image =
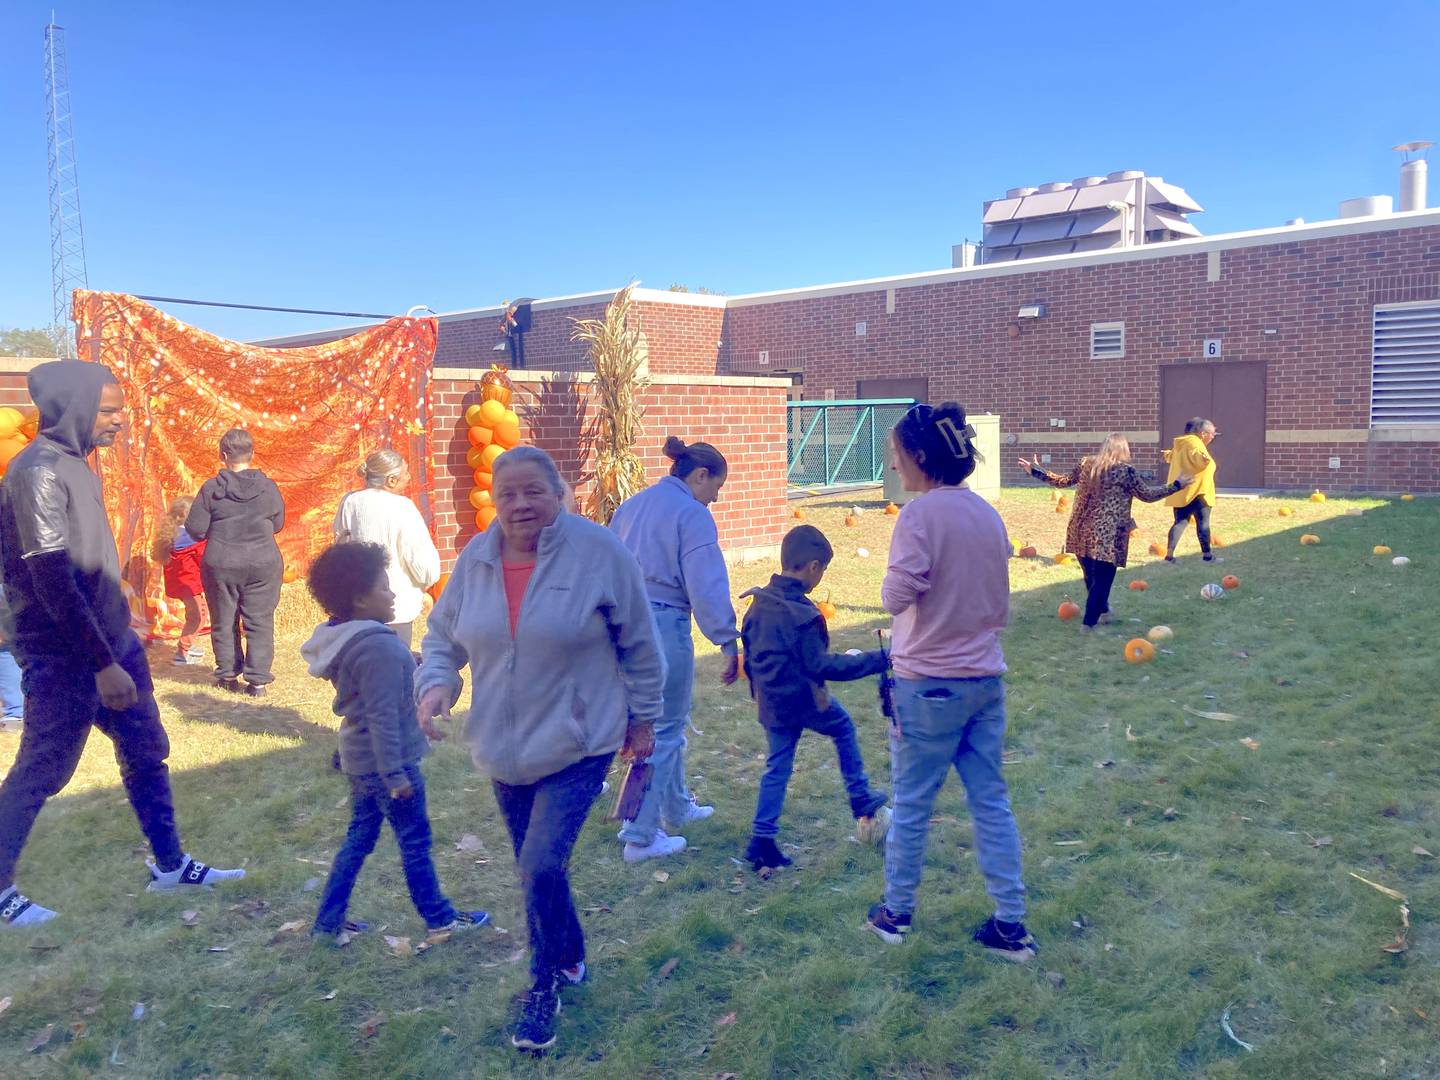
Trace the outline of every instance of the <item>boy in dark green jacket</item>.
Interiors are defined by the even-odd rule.
[[[342,543],[329,548],[312,564],[309,589],[330,617],[300,649],[312,675],[330,680],[337,690],[333,710],[342,717],[338,765],[351,782],[352,818],[344,843],[333,863],[312,932],[331,935],[360,932],[368,925],[345,919],[348,901],[365,858],[373,851],[385,819],[395,832],[412,901],[432,934],[483,925],[489,919],[485,911],[457,911],[440,887],[431,856],[431,838],[420,762],[429,748],[417,722],[414,701],[414,657],[388,624],[394,618],[394,597],[386,576],[387,552],[377,544]]]
[[[744,593],[752,601],[742,623],[745,673],[770,745],[766,771],[761,781],[751,839],[745,855],[756,870],[789,865],[792,861],[780,852],[775,840],[798,741],[807,728],[834,740],[853,816],[859,821],[869,819],[867,831],[879,835],[888,819],[887,796],[870,787],[853,721],[846,710],[829,696],[826,681],[852,681],[885,671],[887,659],[880,650],[851,655],[828,653],[829,637],[824,616],[807,595],[820,584],[834,551],[820,529],[802,524],[785,535],[781,549],[782,573],[773,576],[768,585]]]

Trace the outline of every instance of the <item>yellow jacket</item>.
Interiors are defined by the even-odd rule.
[[[1183,472],[1194,476],[1191,484],[1166,499],[1166,505],[1177,507],[1186,505],[1198,496],[1206,506],[1213,506],[1215,501],[1215,481],[1216,463],[1207,446],[1197,434],[1181,435],[1175,439],[1171,450],[1163,452],[1162,456],[1169,464],[1168,482],[1173,483]]]

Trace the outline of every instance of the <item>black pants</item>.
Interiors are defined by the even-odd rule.
[[[584,936],[571,895],[568,878],[569,859],[590,808],[600,791],[614,753],[588,757],[530,785],[510,785],[492,780],[496,799],[512,838],[519,876],[524,895],[531,953],[531,969],[537,983],[551,979],[562,968],[573,967],[585,958]]]
[[[1087,592],[1087,598],[1083,620],[1083,625],[1091,627],[1096,626],[1102,614],[1109,612],[1109,597],[1116,573],[1117,568],[1114,563],[1081,556],[1079,560]]]
[[[217,679],[236,679],[243,673],[247,682],[258,686],[273,682],[274,614],[279,600],[283,571],[282,563],[274,563],[242,569],[202,565],[202,577],[212,622],[211,640],[215,658]],[[243,640],[238,628],[243,620]]]
[[[1179,542],[1185,532],[1188,520],[1195,517],[1197,536],[1203,553],[1207,555],[1211,552],[1210,517],[1212,508],[1198,496],[1185,506],[1174,508],[1174,523],[1169,532],[1167,546],[1167,558],[1173,558]]]
[[[45,800],[63,790],[77,767],[92,726],[99,728],[112,742],[124,789],[161,870],[175,869],[183,857],[175,821],[166,759],[170,748],[159,715],[145,651],[133,632],[118,661],[136,683],[137,703],[121,712],[102,707],[89,666],[66,657],[22,657],[26,715],[17,756],[0,790],[0,890],[13,883],[14,867]]]

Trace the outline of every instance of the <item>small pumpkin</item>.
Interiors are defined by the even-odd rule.
[[[1221,536],[1212,535],[1211,540],[1211,545],[1215,548],[1221,548],[1227,546],[1226,542]]]
[[[432,599],[438,601],[449,581],[451,576],[450,572],[443,572],[432,586],[426,591]]]
[[[826,599],[818,602],[816,605],[822,615],[828,623],[836,617],[838,613],[837,607],[831,602],[829,593],[827,592]]]
[[[1018,555],[1023,558],[1035,558],[1038,554],[1037,549],[1032,545],[1027,545],[1019,549]]]
[[[1327,501],[1327,498],[1325,494],[1317,489],[1309,496],[1309,501],[1312,503],[1323,503]]]
[[[853,514],[847,514],[844,518],[844,525],[848,527],[854,527],[858,525],[858,518]]]
[[[1173,630],[1169,627],[1164,625],[1158,625],[1148,630],[1147,637],[1151,642],[1158,643],[1171,640],[1174,636]]]
[[[1400,496],[1400,500],[1404,502],[1410,502],[1414,501],[1415,497],[1412,493],[1405,493]]]
[[[1072,601],[1066,599],[1057,607],[1057,615],[1060,620],[1065,621],[1071,621],[1081,613],[1080,607]]]
[[[897,516],[900,512],[899,507],[892,502],[887,504],[884,510],[885,515],[890,516]]]
[[[1279,517],[1288,517],[1293,516],[1293,510],[1289,507],[1281,506],[1277,512]]]
[[[1320,544],[1320,536],[1313,534],[1303,534],[1300,538],[1300,543],[1305,546],[1313,546]]]
[[[1055,512],[1058,514],[1062,514],[1066,512],[1068,508],[1068,501],[1063,498],[1055,504]]]
[[[1145,580],[1137,579],[1131,581],[1128,586],[1129,589],[1133,591],[1146,591],[1148,588],[1148,584]]]
[[[793,510],[792,517],[796,520],[805,521],[806,514],[805,510],[801,507],[797,507]]]
[[[1389,546],[1383,545],[1375,545],[1372,550],[1372,555],[1379,556],[1388,555],[1392,554],[1392,550]]]
[[[1240,579],[1236,576],[1232,574],[1228,574],[1223,576],[1220,583],[1223,588],[1227,590],[1233,590],[1240,588]]]
[[[1395,556],[1392,560],[1392,566],[1399,568],[1407,567],[1410,563],[1410,558],[1403,556]]]
[[[1154,659],[1156,652],[1154,645],[1148,640],[1144,638],[1133,638],[1128,641],[1124,648],[1124,655],[1127,662],[1132,663],[1145,663]]]
[[[1060,552],[1053,556],[1052,560],[1055,565],[1069,565],[1075,563],[1076,559],[1074,555],[1068,552]]]
[[[287,563],[284,567],[282,574],[282,584],[292,584],[299,579],[299,572],[295,567]]]
[[[1166,554],[1166,549],[1157,542],[1151,542],[1148,547],[1149,554],[1153,556],[1162,557]]]

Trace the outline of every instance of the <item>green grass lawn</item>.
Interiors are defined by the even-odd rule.
[[[855,843],[830,744],[811,735],[802,743],[781,834],[797,865],[764,882],[739,865],[763,758],[763,738],[743,687],[720,688],[715,650],[702,650],[689,762],[693,789],[719,812],[688,832],[692,847],[667,863],[628,867],[598,805],[574,857],[573,876],[589,940],[593,982],[567,995],[557,1051],[541,1062],[516,1056],[505,1034],[510,1000],[525,984],[524,932],[505,835],[487,786],[455,744],[443,744],[426,765],[439,869],[454,899],[491,910],[498,926],[415,955],[395,955],[382,935],[422,939],[388,834],[361,877],[353,910],[380,928],[341,951],[315,947],[294,922],[309,919],[346,822],[344,784],[327,769],[336,729],[327,685],[307,677],[296,651],[313,616],[299,586],[287,586],[278,685],[264,705],[219,696],[200,669],[173,669],[160,649],[152,654],[187,847],[198,856],[250,872],[236,887],[181,899],[144,894],[143,847],[102,736],[95,735],[73,784],[44,811],[21,863],[21,887],[63,916],[42,929],[0,940],[0,1075],[246,1077],[589,1075],[603,1076],[1430,1077],[1440,1075],[1440,711],[1435,701],[1440,502],[1223,500],[1214,515],[1224,566],[1201,567],[1191,532],[1178,568],[1142,555],[1118,575],[1114,626],[1085,638],[1054,616],[1062,597],[1082,598],[1078,570],[1040,559],[1012,560],[1008,774],[1022,836],[1038,960],[1025,968],[980,955],[967,934],[988,912],[958,780],[938,800],[913,940],[890,948],[860,928],[883,884],[880,854]],[[868,503],[856,528],[841,525],[846,500],[818,499],[805,508],[838,550],[825,585],[839,608],[836,647],[865,646],[884,619],[877,597],[892,520]],[[1044,489],[1007,490],[1000,505],[1015,543],[1058,552],[1065,524]],[[873,779],[889,779],[885,734],[871,680],[837,689],[859,724]],[[1123,662],[1125,639],[1163,622],[1176,637],[1150,665]],[[1400,905],[1351,873],[1404,893],[1411,910],[1407,952],[1386,952],[1400,928]],[[1164,507],[1140,507],[1135,553],[1164,534]],[[1234,572],[1243,584],[1220,603],[1199,600],[1200,585]],[[736,593],[768,577],[771,566],[737,568]],[[1403,571],[1370,551],[1378,543],[1414,559]],[[0,767],[9,765],[18,739],[0,735]]]

